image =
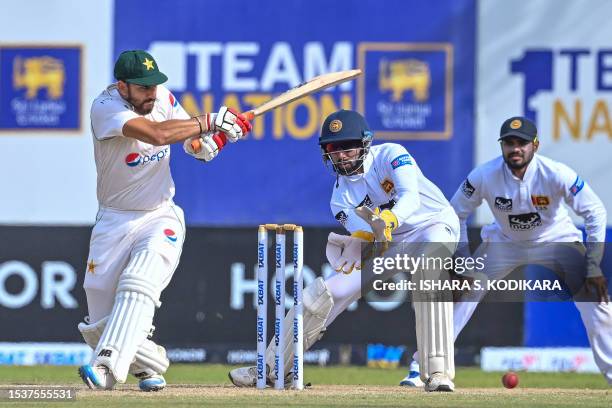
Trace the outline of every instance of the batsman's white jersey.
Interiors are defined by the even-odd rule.
[[[124,210],[153,210],[172,200],[175,190],[169,167],[170,145],[156,146],[135,139],[122,136],[122,128],[128,120],[140,117],[119,94],[116,85],[112,84],[94,100],[91,110],[91,125],[94,138],[94,152],[97,171],[97,195],[100,206]],[[152,121],[159,122],[172,119],[186,119],[190,117],[167,88],[162,85],[157,85],[157,97],[152,112],[143,117]]]
[[[155,308],[160,306],[160,294],[170,281],[179,261],[185,234],[185,225],[183,211],[173,203],[174,185],[169,168],[170,146],[155,146],[123,135],[122,130],[127,121],[141,116],[134,111],[132,106],[120,96],[115,85],[111,85],[94,100],[91,111],[91,121],[98,178],[97,190],[99,209],[91,237],[84,287],[87,297],[90,324],[80,324],[79,328],[88,344],[95,349],[91,365],[106,365],[118,382],[125,382],[128,372],[139,376],[163,373],[169,364],[163,349],[147,338],[151,331]],[[170,92],[163,85],[158,85],[156,99],[152,112],[144,117],[156,123],[172,119],[186,119],[190,117]]]
[[[350,176],[340,176],[334,187],[330,205],[335,218],[351,233],[359,230],[370,231],[369,225],[355,213],[355,207],[364,206],[372,208],[391,209],[397,218],[399,226],[392,234],[398,236],[449,219],[453,221],[456,217],[449,203],[438,188],[424,176],[414,159],[402,145],[391,143],[372,146],[363,163],[363,173]]]
[[[528,167],[522,180],[513,175],[501,156],[478,167],[471,172],[450,201],[461,222],[461,242],[467,242],[466,219],[485,200],[496,218],[493,223],[482,228],[481,235],[483,242],[473,255],[474,259],[486,257],[484,272],[487,279],[494,280],[502,279],[518,267],[538,264],[556,272],[571,287],[583,287],[586,276],[601,276],[601,245],[586,246],[587,265],[585,274],[584,267],[585,250],[583,244],[561,245],[546,245],[546,243],[582,242],[582,234],[572,222],[564,203],[584,218],[588,242],[605,242],[606,212],[603,204],[587,183],[566,165],[536,154]],[[612,383],[612,309],[609,304],[592,301],[578,301],[574,303],[579,311],[591,345],[596,363],[610,384]],[[454,330],[456,338],[467,323],[486,291],[473,291],[454,305]]]

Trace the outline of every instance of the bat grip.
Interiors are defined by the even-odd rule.
[[[201,150],[201,144],[200,139],[199,137],[194,139],[190,142],[192,149],[195,153],[199,153]],[[243,114],[248,121],[252,121],[255,117],[255,115],[253,111],[248,111],[243,113]]]

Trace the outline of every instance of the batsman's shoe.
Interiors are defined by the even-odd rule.
[[[428,392],[450,392],[454,391],[454,383],[445,375],[441,373],[437,372],[431,375],[424,385],[424,390]]]
[[[412,361],[410,365],[409,372],[399,384],[400,386],[413,387],[423,387],[424,384],[420,377],[419,366],[416,361]]]
[[[114,388],[116,381],[108,368],[103,365],[98,366],[86,365],[82,365],[78,370],[79,375],[85,384],[91,389],[95,389],[110,390]]]
[[[156,374],[140,379],[139,384],[139,388],[143,391],[148,392],[155,391],[159,391],[165,388],[167,384],[163,376],[159,374]]]

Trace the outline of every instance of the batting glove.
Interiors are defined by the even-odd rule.
[[[214,122],[214,130],[224,132],[231,143],[235,142],[240,139],[252,129],[252,125],[245,116],[231,108],[227,108],[226,106],[222,106],[216,116]]]
[[[206,162],[210,161],[217,156],[221,149],[226,145],[227,141],[226,134],[222,132],[214,134],[210,133],[199,136],[200,148],[198,152],[195,152],[191,143],[193,139],[186,140],[183,145],[185,152],[199,160],[206,161]]]

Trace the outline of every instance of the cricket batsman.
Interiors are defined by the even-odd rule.
[[[242,115],[222,106],[219,112],[190,117],[169,90],[162,85],[167,79],[151,55],[141,49],[122,52],[115,63],[114,74],[117,81],[106,88],[93,102],[91,109],[91,125],[97,174],[97,194],[99,209],[92,232],[84,282],[89,316],[77,326],[85,341],[94,351],[91,363],[78,368],[80,377],[92,389],[112,389],[117,382],[124,383],[129,372],[138,379],[142,391],[157,391],[167,386],[163,375],[170,364],[164,348],[152,341],[154,313],[161,305],[160,294],[169,283],[178,264],[185,236],[184,212],[173,202],[175,188],[170,172],[170,144],[184,142],[185,151],[200,160],[209,161],[215,158],[228,140],[234,142],[243,137],[252,127]],[[197,153],[192,150],[190,141],[198,137],[203,149]]]
[[[606,211],[601,201],[586,181],[568,166],[538,154],[539,143],[535,124],[525,117],[511,117],[502,124],[499,137],[502,155],[475,168],[468,176],[452,198],[451,203],[459,218],[461,227],[461,243],[457,253],[469,255],[466,220],[483,201],[487,203],[495,218],[493,223],[482,228],[482,243],[473,255],[474,259],[486,255],[485,269],[486,279],[495,280],[502,279],[516,268],[528,264],[542,265],[555,272],[570,289],[586,330],[596,363],[609,384],[612,385],[612,309],[610,305],[606,278],[600,268],[606,229]],[[467,323],[486,291],[472,291],[461,301],[454,304],[454,329],[456,337]],[[584,246],[582,233],[571,220],[566,205],[585,220],[586,244]]]
[[[330,204],[333,215],[351,235],[330,234],[326,250],[329,263],[339,273],[325,280],[318,278],[303,290],[304,350],[308,349],[321,338],[327,327],[353,302],[361,297],[361,244],[375,240],[422,243],[439,243],[450,256],[455,250],[459,235],[459,221],[452,208],[439,189],[423,175],[415,160],[402,145],[391,143],[371,146],[373,135],[362,115],[354,111],[340,110],[328,116],[323,123],[319,143],[325,163],[330,165],[336,176]],[[454,391],[454,357],[452,323],[452,302],[433,300],[415,303],[418,346],[426,352],[421,353],[421,377],[427,391]],[[291,309],[285,318],[284,333],[285,378],[288,385],[293,358],[291,332],[294,313]],[[256,383],[256,367],[243,367],[231,371],[228,376],[236,386],[254,387]],[[266,351],[269,383],[274,382],[269,370],[274,364],[275,345],[273,340]],[[382,222],[382,229],[375,230],[367,220],[375,212],[377,221]]]

